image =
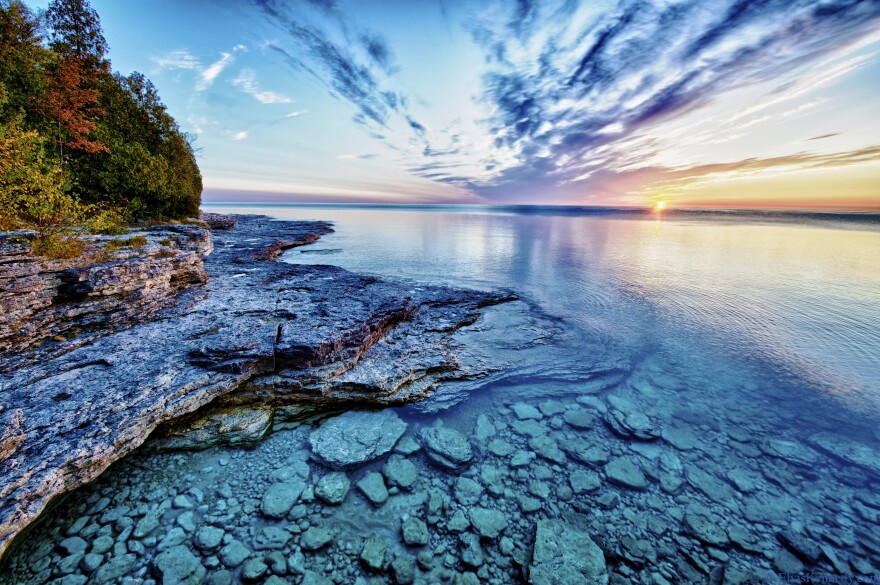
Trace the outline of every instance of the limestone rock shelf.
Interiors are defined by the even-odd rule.
[[[136,448],[159,427],[157,443],[170,447],[197,447],[220,442],[246,444],[263,436],[273,425],[296,416],[313,405],[400,404],[417,400],[433,392],[441,381],[478,379],[488,372],[455,338],[456,331],[477,321],[482,308],[514,300],[513,295],[400,284],[355,274],[334,266],[297,265],[274,261],[285,249],[310,243],[333,230],[324,222],[280,222],[257,216],[241,216],[236,219],[209,217],[206,222],[213,232],[198,226],[171,226],[145,234],[151,247],[172,236],[177,243],[171,253],[116,256],[96,267],[43,263],[8,242],[0,246],[0,294],[3,298],[0,366],[0,554],[6,551],[13,537],[38,516],[53,497],[91,481],[112,463]]]

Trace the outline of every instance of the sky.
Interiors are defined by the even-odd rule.
[[[277,201],[595,205],[630,206],[763,207],[880,211],[880,0],[545,1],[441,0],[152,0],[148,2],[91,1],[101,17],[114,70],[146,73],[183,129],[196,136],[205,187],[204,201]],[[49,0],[34,0],[29,5],[42,9]]]

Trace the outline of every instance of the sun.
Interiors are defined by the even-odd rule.
[[[666,206],[666,202],[661,200],[662,201],[657,201],[655,205],[655,209],[659,212],[664,210]]]

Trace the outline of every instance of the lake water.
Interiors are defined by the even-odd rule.
[[[792,573],[857,577],[880,574],[880,228],[878,221],[776,216],[591,213],[568,209],[412,208],[321,206],[226,206],[205,211],[266,214],[278,218],[332,220],[336,231],[311,246],[287,251],[284,262],[338,265],[355,272],[415,283],[515,292],[523,301],[488,310],[483,320],[460,336],[504,368],[488,384],[473,386],[464,400],[443,401],[443,387],[424,404],[395,410],[413,438],[438,425],[461,432],[471,443],[476,459],[458,474],[431,466],[423,450],[393,456],[395,464],[416,473],[413,485],[402,485],[384,458],[347,472],[352,487],[343,504],[331,506],[307,494],[281,525],[254,512],[278,468],[297,465],[304,482],[312,487],[327,471],[308,457],[310,425],[277,432],[254,451],[213,448],[192,454],[139,453],[114,466],[94,484],[75,493],[65,510],[52,512],[10,561],[19,582],[43,582],[46,576],[85,578],[116,562],[130,578],[150,581],[164,574],[155,561],[164,550],[187,545],[202,563],[186,578],[221,583],[252,577],[260,583],[274,573],[277,582],[333,583],[523,583],[535,539],[553,535],[544,518],[562,522],[571,535],[559,548],[585,555],[584,534],[602,549],[611,583],[746,583],[750,577],[779,583]],[[138,520],[157,501],[167,502],[159,530],[134,544],[124,521],[100,519],[108,505]],[[390,500],[376,507],[353,484],[377,471],[393,489]],[[58,551],[56,544],[70,534],[89,543],[107,536],[88,562]],[[413,517],[426,523],[428,543],[401,543],[401,522]],[[196,544],[202,526],[221,528],[223,550]],[[364,559],[364,546],[380,541],[387,550],[377,568]],[[265,546],[264,530],[281,526],[288,540]],[[221,554],[234,542],[247,550],[238,564]],[[314,551],[307,541],[323,530],[333,538]],[[184,494],[194,508],[169,503]],[[527,336],[537,343],[505,343]]]

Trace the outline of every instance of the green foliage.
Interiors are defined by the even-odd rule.
[[[154,85],[141,74],[111,74],[99,18],[87,0],[53,0],[44,16],[48,39],[42,36],[43,25],[21,0],[0,0],[0,229],[31,229],[37,233],[34,249],[54,256],[70,254],[77,247],[70,243],[83,231],[110,234],[124,234],[124,224],[134,221],[157,221],[198,215],[202,183],[190,137],[182,132],[163,104]]]

